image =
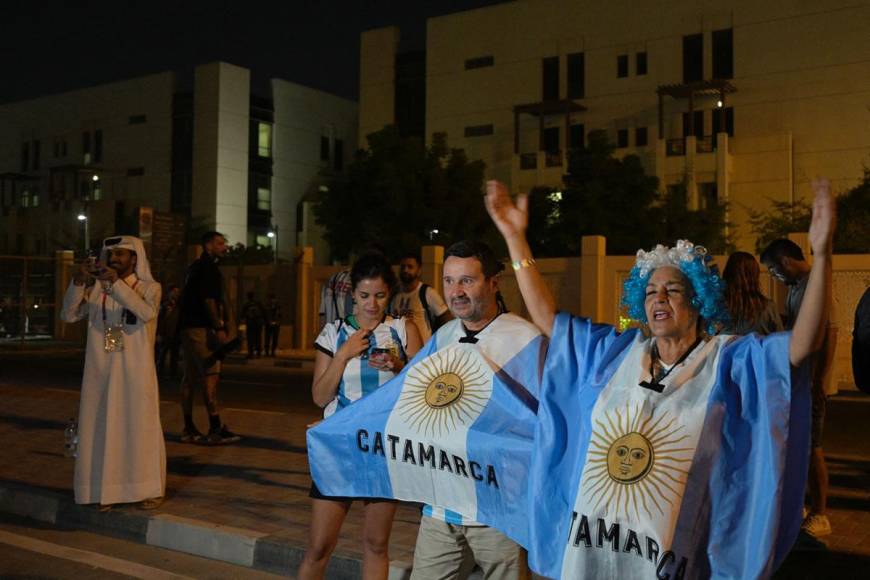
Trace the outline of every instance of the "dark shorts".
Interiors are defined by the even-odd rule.
[[[811,424],[811,447],[814,448],[822,447],[823,433],[825,417],[826,413],[827,397],[824,392],[824,386],[821,384],[812,386],[812,401]]]
[[[341,502],[363,501],[367,504],[372,503],[380,503],[385,502],[396,503],[398,500],[381,498],[364,498],[354,497],[332,496],[323,495],[312,480],[309,496],[313,499]]]
[[[201,328],[186,328],[182,330],[181,339],[182,348],[184,356],[185,376],[189,381],[195,384],[200,384],[205,376],[220,374],[222,364],[213,356],[215,350],[220,344],[215,334],[211,329]]]

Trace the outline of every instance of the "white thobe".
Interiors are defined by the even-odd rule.
[[[166,474],[165,448],[159,412],[159,394],[154,355],[154,344],[161,293],[160,283],[137,279],[135,273],[113,284],[109,293],[104,292],[100,284],[87,288],[71,283],[65,294],[61,318],[68,323],[88,318],[87,344],[78,420],[79,441],[74,480],[75,502],[81,504],[96,503],[107,504],[135,502],[164,495]],[[106,353],[104,346],[104,303],[106,325],[123,324],[123,351]],[[135,323],[129,325],[124,315],[125,308],[135,316]]]

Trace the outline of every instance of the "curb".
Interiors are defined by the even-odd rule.
[[[75,504],[70,493],[9,482],[0,482],[0,511],[53,525],[85,530],[129,541],[186,553],[286,576],[297,570],[304,554],[304,548],[262,532],[220,525],[159,512],[147,514],[134,508],[117,508],[103,514],[92,507]],[[362,560],[334,553],[326,572],[326,578],[343,580],[356,580],[362,577]],[[389,580],[407,580],[410,576],[411,564],[395,561],[390,563]]]

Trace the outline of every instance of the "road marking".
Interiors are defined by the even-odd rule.
[[[72,561],[144,580],[193,580],[192,578],[141,564],[107,556],[103,554],[78,549],[47,542],[33,538],[14,534],[0,530],[0,543],[9,545],[33,552]]]

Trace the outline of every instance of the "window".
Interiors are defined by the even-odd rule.
[[[272,125],[267,123],[258,123],[258,156],[264,158],[272,158]]]
[[[464,128],[464,137],[476,137],[492,135],[494,132],[494,126],[491,124],[484,125],[470,126]]]
[[[704,183],[699,183],[698,186],[699,200],[701,209],[712,209],[718,206],[717,184],[714,182],[706,182]]]
[[[82,141],[83,163],[86,165],[91,162],[91,136],[89,132],[83,132],[82,137]]]
[[[330,149],[329,137],[325,136],[321,136],[320,147],[320,157],[321,161],[329,161]]]
[[[693,134],[697,138],[703,138],[704,134],[704,111],[695,111],[691,119],[688,113],[682,113],[683,123],[683,136],[686,137]]]
[[[41,145],[40,141],[36,140],[33,143],[33,170],[37,170],[40,169],[40,161]]]
[[[542,60],[542,100],[547,101],[559,100],[559,56],[547,57]]]
[[[38,191],[32,190],[28,188],[22,191],[20,195],[20,199],[21,207],[26,208],[35,208],[39,206],[40,199]]]
[[[734,137],[734,112],[733,107],[727,107],[723,109],[713,109],[713,122],[712,124],[714,136],[720,132],[726,132],[730,137]],[[724,130],[721,126],[721,117],[723,114],[725,118],[725,125]]]
[[[635,147],[643,147],[648,145],[648,132],[647,127],[635,127]]]
[[[335,171],[339,171],[343,170],[343,140],[339,139],[334,139],[334,156],[333,163]]]
[[[543,136],[543,149],[548,153],[554,154],[559,153],[561,149],[560,144],[560,127],[549,127],[544,129]]]
[[[27,172],[29,169],[30,162],[29,159],[29,142],[22,143],[21,162],[21,169],[22,173]]]
[[[94,162],[98,163],[102,162],[103,140],[102,130],[96,130],[94,133],[94,155],[93,153]]]
[[[126,173],[128,177],[132,177],[143,176],[145,173],[145,167],[134,167],[132,168],[128,168]]]
[[[695,82],[703,80],[703,35],[701,34],[683,36],[683,83]]]
[[[140,114],[134,115],[129,116],[128,121],[129,125],[139,124],[143,124],[147,122],[147,116],[144,114]]]
[[[585,128],[583,124],[570,125],[569,142],[569,147],[572,149],[579,149],[585,147]]]
[[[626,78],[628,75],[628,55],[619,55],[617,58],[617,78]]]
[[[733,78],[733,29],[728,29],[713,31],[712,36],[712,50],[713,54],[712,67],[712,75],[714,79],[729,79]]]
[[[490,55],[485,56],[468,59],[465,62],[465,69],[468,70],[489,67],[494,65],[494,57]]]
[[[584,53],[567,54],[567,84],[568,98],[573,99],[583,98],[585,95],[585,57]]]
[[[627,148],[629,141],[628,129],[617,129],[617,148]]]
[[[636,52],[636,75],[641,76],[647,74],[647,52]]]
[[[271,191],[268,187],[264,187],[260,186],[262,187],[257,187],[257,197],[256,206],[258,210],[271,211]]]

